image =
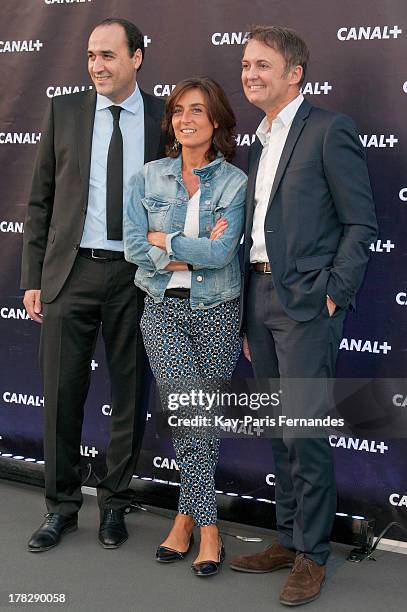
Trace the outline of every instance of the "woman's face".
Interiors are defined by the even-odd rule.
[[[173,111],[172,120],[172,124],[176,138],[181,145],[186,148],[202,149],[203,153],[207,152],[211,145],[214,128],[218,127],[217,122],[213,125],[208,116],[207,105],[205,97],[200,89],[194,88],[183,93],[178,99]]]

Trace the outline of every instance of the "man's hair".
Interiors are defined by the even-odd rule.
[[[192,89],[197,89],[201,91],[205,99],[209,119],[212,124],[218,122],[218,128],[214,129],[212,143],[206,154],[206,159],[210,162],[214,160],[219,152],[229,161],[234,157],[237,144],[235,138],[236,118],[224,91],[218,83],[212,79],[207,77],[197,77],[183,80],[178,83],[166,101],[165,113],[163,121],[163,129],[168,134],[167,155],[171,157],[177,157],[180,152],[180,146],[176,147],[176,141],[174,131],[172,125],[172,117],[176,106],[179,99],[183,94]]]
[[[112,25],[116,24],[122,26],[125,32],[127,43],[128,48],[130,57],[132,57],[137,49],[140,49],[142,54],[142,61],[143,61],[145,52],[144,41],[144,37],[142,33],[137,26],[133,23],[125,19],[119,18],[105,18],[102,22],[98,23],[95,27]],[[141,67],[141,63],[138,69],[138,71]]]
[[[297,34],[295,30],[288,28],[276,26],[261,26],[257,25],[251,27],[248,36],[248,40],[255,40],[264,44],[272,48],[281,54],[285,61],[285,77],[291,69],[298,65],[302,66],[303,72],[301,80],[298,84],[300,88],[304,81],[309,59],[309,50],[306,44],[301,37]]]

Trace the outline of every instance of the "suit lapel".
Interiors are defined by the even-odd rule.
[[[82,182],[84,203],[87,207],[89,188],[89,183],[91,156],[92,141],[96,102],[96,94],[94,90],[90,90],[79,108],[77,116],[76,132],[76,137],[78,149],[78,153],[80,177]]]
[[[140,89],[143,98],[144,110],[144,132],[145,136],[144,141],[145,141],[144,150],[144,163],[157,159],[158,150],[161,136],[161,118],[154,115],[152,107],[150,103],[149,96]]]
[[[268,208],[269,209],[277,191],[294,148],[305,124],[312,107],[306,100],[304,100],[298,110],[295,116],[288,134],[280,159],[277,169],[269,199]]]

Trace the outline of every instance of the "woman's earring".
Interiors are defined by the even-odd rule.
[[[178,151],[179,147],[179,143],[177,139],[175,137],[174,139],[174,143],[172,148],[175,152]]]

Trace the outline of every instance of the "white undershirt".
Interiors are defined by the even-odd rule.
[[[285,107],[276,117],[270,126],[266,116],[260,124],[256,133],[263,147],[259,163],[256,180],[254,203],[255,204],[251,237],[253,242],[250,252],[250,262],[268,262],[268,256],[266,251],[264,225],[271,192],[277,169],[286,140],[293,120],[304,98],[301,93]]]
[[[188,237],[197,238],[199,237],[199,211],[200,189],[190,198],[187,204],[187,210],[183,234]],[[176,287],[191,288],[191,272],[187,270],[185,271],[174,271],[168,284],[167,289]]]

